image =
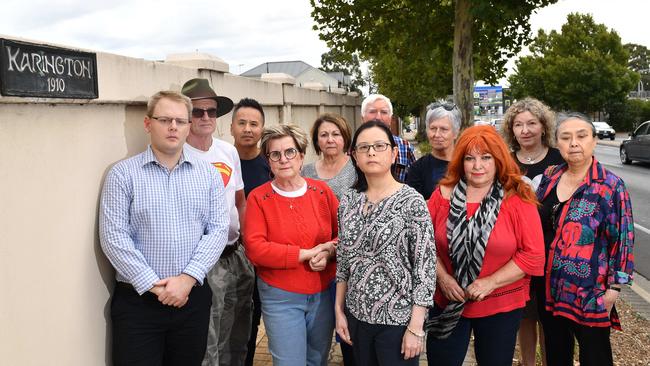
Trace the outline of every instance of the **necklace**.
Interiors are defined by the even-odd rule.
[[[546,152],[546,148],[544,146],[540,152],[533,156],[527,156],[522,158],[524,159],[526,164],[531,164],[535,162],[540,156]],[[519,151],[520,155],[524,155],[523,154],[520,149]]]
[[[367,190],[365,195],[366,197],[366,201],[364,204],[363,210],[365,214],[367,214],[371,212],[378,207],[379,203],[385,198],[384,195],[392,189],[395,187],[391,184],[386,188],[379,192],[375,197],[378,197],[374,200],[371,200],[369,196]]]

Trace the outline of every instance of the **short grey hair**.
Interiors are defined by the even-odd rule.
[[[560,126],[565,122],[572,119],[576,119],[581,120],[585,122],[590,125],[592,132],[593,136],[596,136],[596,129],[593,123],[589,117],[584,114],[577,112],[561,112],[563,113],[558,113],[557,118],[557,122],[555,132],[557,137]]]
[[[365,116],[368,105],[373,103],[378,100],[383,100],[388,105],[390,117],[391,116],[393,115],[393,107],[391,102],[389,98],[381,94],[369,94],[363,101],[361,107],[361,116]]]
[[[308,146],[308,138],[306,132],[296,125],[292,124],[287,124],[285,125],[279,125],[266,127],[263,132],[261,139],[261,150],[265,157],[269,153],[268,148],[270,141],[286,137],[291,137],[296,145],[296,148],[300,153],[305,154]]]
[[[426,108],[428,109],[426,115],[425,120],[427,128],[432,121],[444,118],[448,118],[451,123],[453,131],[457,134],[460,130],[462,117],[459,109],[455,104],[452,110],[448,110],[443,107],[442,104],[448,104],[444,101],[440,101],[431,104]],[[434,108],[437,103],[441,105]]]

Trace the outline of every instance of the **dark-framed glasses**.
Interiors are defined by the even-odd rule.
[[[280,161],[280,160],[283,154],[287,160],[291,160],[295,158],[298,154],[298,150],[295,148],[290,148],[283,151],[284,152],[278,151],[271,151],[265,155],[269,158],[268,159],[274,162]]]
[[[184,126],[190,123],[188,119],[180,118],[175,118],[163,116],[152,116],[149,118],[153,119],[166,126],[170,126],[173,120],[174,121],[175,121],[177,126]]]
[[[386,142],[377,142],[373,144],[363,144],[355,146],[354,150],[357,152],[362,153],[368,153],[372,147],[375,152],[382,152],[387,150],[391,145],[390,143]]]
[[[429,107],[430,110],[434,110],[438,108],[443,108],[448,111],[452,111],[455,107],[456,109],[456,104],[452,103],[443,103],[438,102],[431,104]]]
[[[209,108],[205,109],[199,108],[193,108],[192,111],[192,117],[197,118],[201,118],[203,117],[205,113],[207,113],[209,118],[216,118],[217,116],[217,108]]]

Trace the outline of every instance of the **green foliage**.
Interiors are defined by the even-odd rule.
[[[562,26],[561,34],[555,31],[548,33],[540,30],[530,46],[532,55],[520,58],[516,63],[517,72],[509,78],[511,91],[515,98],[530,96],[543,100],[556,110],[571,110],[589,113],[603,110],[615,105],[622,104],[629,92],[635,87],[638,80],[638,74],[628,68],[628,53],[623,46],[617,32],[608,30],[604,24],[596,24],[591,16],[573,13],[568,15],[567,23]]]
[[[635,128],[642,122],[650,120],[650,101],[637,99],[628,99],[624,101],[625,102],[613,104],[608,107],[609,119],[609,123],[618,131],[631,131]]]
[[[452,91],[452,63],[454,44],[455,0],[433,0],[429,1],[409,0],[309,0],[313,8],[312,16],[316,24],[314,28],[330,48],[346,54],[358,53],[363,60],[369,61],[379,91],[390,97],[398,107],[396,113],[419,110],[436,98],[447,97]],[[556,0],[472,0],[471,16],[473,55],[456,55],[456,57],[473,57],[474,69],[469,72],[478,79],[494,83],[504,75],[507,60],[517,54],[530,37],[529,16],[535,8],[556,2]]]
[[[360,89],[365,83],[360,66],[360,61],[358,55],[355,53],[345,53],[335,50],[331,50],[321,55],[321,69],[326,72],[342,72],[346,75],[351,76],[350,87],[350,91],[356,91],[361,93]]]
[[[432,149],[432,148],[428,140],[424,140],[426,141],[419,141],[416,148],[417,148],[420,154],[419,156],[424,156],[431,153]]]
[[[623,45],[629,54],[628,67],[632,70],[640,73],[641,80],[645,91],[650,91],[650,50],[646,47],[641,45],[635,44],[629,44]]]

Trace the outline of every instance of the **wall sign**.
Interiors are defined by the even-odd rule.
[[[0,39],[0,95],[9,96],[60,98],[91,99],[98,98],[97,69],[96,54],[69,50],[64,48],[55,47],[4,39]]]

